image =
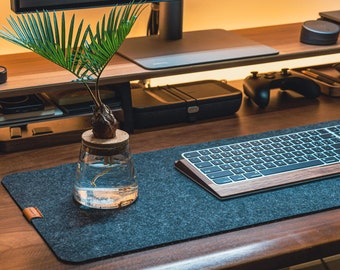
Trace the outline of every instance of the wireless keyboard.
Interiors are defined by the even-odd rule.
[[[223,199],[246,194],[280,187],[337,175],[340,174],[340,124],[335,124],[324,127],[305,129],[299,131],[273,136],[269,136],[259,139],[250,140],[203,149],[199,149],[181,154],[183,159],[175,162],[176,168],[219,198]]]

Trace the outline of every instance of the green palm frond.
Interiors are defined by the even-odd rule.
[[[133,1],[129,4],[121,7],[116,6],[111,9],[107,21],[105,14],[101,21],[97,23],[95,31],[91,29],[90,25],[85,27],[83,19],[77,26],[75,22],[75,14],[68,23],[63,11],[60,20],[55,11],[51,13],[46,11],[17,15],[16,17],[10,16],[8,19],[9,27],[4,26],[0,33],[1,38],[28,49],[40,55],[74,74],[78,80],[84,83],[94,99],[97,106],[100,102],[99,93],[92,94],[88,82],[95,82],[96,93],[98,89],[99,79],[103,71],[113,56],[117,51],[129,33],[136,20],[142,11],[144,7],[143,5],[135,5]]]
[[[82,53],[81,50],[88,34],[89,26],[83,33],[83,20],[75,29],[75,16],[73,15],[68,28],[66,26],[65,16],[63,12],[61,24],[62,31],[59,30],[59,24],[57,16],[55,12],[53,14],[53,19],[51,19],[51,15],[45,11],[43,12],[37,12],[32,14],[22,15],[15,18],[12,16],[7,20],[12,29],[4,27],[5,30],[0,30],[0,37],[30,50],[36,53],[73,73],[76,73],[79,66],[80,57]],[[65,37],[66,33],[66,28],[69,33],[68,39]],[[76,37],[73,39],[74,32],[76,32]],[[81,35],[83,36],[81,40]]]
[[[96,77],[100,76],[102,71],[117,51],[129,33],[142,9],[142,5],[132,6],[128,5],[127,7],[116,9],[112,9],[107,20],[105,14],[101,21],[97,23],[95,34],[90,30],[89,31],[90,42],[84,47],[83,62],[86,62],[86,67],[91,74]],[[90,62],[86,61],[90,58]]]

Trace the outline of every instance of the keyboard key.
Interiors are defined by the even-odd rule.
[[[245,171],[239,168],[235,168],[237,169],[232,169],[231,172],[236,175],[237,174],[241,174],[245,173]]]
[[[267,150],[263,152],[265,155],[270,156],[275,155],[275,152],[270,150]]]
[[[335,143],[337,144],[331,145],[336,149],[340,149],[340,143]]]
[[[206,174],[212,173],[215,172],[221,171],[223,170],[219,167],[217,166],[213,166],[211,167],[203,168],[202,171],[203,172]]]
[[[251,166],[246,166],[248,167],[243,167],[243,169],[244,171],[250,173],[248,172],[253,172],[256,170]]]
[[[221,155],[226,158],[233,156],[232,155],[232,153],[230,152],[222,152]]]
[[[193,157],[195,158],[189,158],[189,161],[192,163],[197,163],[202,161],[197,157]]]
[[[232,158],[224,158],[222,159],[223,163],[228,164],[234,162]]]
[[[339,158],[337,158],[333,156],[331,157],[329,157],[321,159],[321,160],[327,164],[336,163],[334,162],[339,162]]]
[[[289,158],[284,160],[287,164],[294,164],[298,162],[296,160],[292,158]]]
[[[201,156],[198,158],[202,161],[209,161],[213,159],[209,156]]]
[[[221,159],[222,157],[222,155],[218,154],[213,154],[209,156],[211,157],[211,158],[215,160],[217,159]]]
[[[252,160],[255,164],[261,164],[265,162],[260,158],[256,158]]]
[[[205,155],[209,155],[212,153],[208,150],[201,150],[197,152],[200,152],[198,153],[204,156]]]
[[[320,159],[324,158],[327,156],[323,153],[314,153],[313,155]]]
[[[223,170],[231,170],[233,167],[232,166],[228,164],[223,164],[225,165],[221,165],[220,168]]]
[[[277,166],[283,166],[287,165],[284,161],[280,160],[276,161],[273,163]]]
[[[278,167],[274,164],[276,163],[270,162],[266,163],[263,165],[267,168],[273,168]]]
[[[248,167],[249,166],[253,165],[254,163],[250,160],[246,160],[241,162],[243,165]]]
[[[244,148],[252,147],[251,146],[251,144],[247,142],[245,143],[241,143],[240,145]]]
[[[294,155],[297,156],[304,156],[304,153],[301,151],[295,151],[291,153]]]
[[[255,171],[253,172],[245,173],[244,176],[249,179],[254,178],[255,178],[263,176],[260,172]]]
[[[233,160],[237,162],[245,160],[243,156],[239,155],[232,157]]]
[[[275,159],[273,160],[278,160],[276,161],[283,160],[284,159],[283,155],[275,155],[271,157]]]
[[[230,164],[233,168],[239,168],[243,167],[242,163],[238,162],[234,162]]]
[[[223,177],[219,178],[213,179],[213,183],[214,182],[217,184],[224,184],[228,183],[233,182],[229,177]]]
[[[274,161],[275,159],[271,157],[267,156],[262,158],[264,161],[269,163],[270,162]]]
[[[265,169],[267,168],[263,165],[255,165],[253,166],[256,170],[260,171]]]
[[[218,148],[213,148],[209,150],[213,153],[220,153],[222,150]]]
[[[260,158],[265,156],[266,155],[262,152],[257,152],[253,154],[255,157]]]
[[[300,163],[307,161],[307,159],[301,156],[294,158],[297,162],[302,162]]]
[[[187,158],[191,158],[200,156],[201,155],[197,152],[191,152],[183,154],[184,157]]]
[[[234,174],[230,171],[222,171],[218,172],[207,174],[208,177],[212,179],[222,178],[223,177],[231,176]]]
[[[315,161],[311,161],[299,163],[295,163],[295,164],[278,167],[268,169],[259,171],[264,175],[269,175],[281,173],[294,170],[298,170],[304,168],[306,168],[323,164],[322,162],[318,160],[313,160]]]
[[[251,160],[255,158],[254,156],[250,154],[245,154],[247,155],[243,155],[244,159],[249,160]]]
[[[226,152],[231,151],[231,148],[228,146],[220,146],[222,147],[218,147],[220,148],[222,152]]]
[[[210,162],[214,165],[222,165],[223,164],[222,160],[213,160]]]
[[[321,138],[324,139],[328,139],[334,137],[334,135],[330,133],[328,133],[320,135]]]
[[[198,168],[203,168],[212,166],[212,164],[211,163],[207,161],[208,162],[203,162],[197,163],[194,165]]]
[[[246,180],[246,177],[242,175],[232,175],[234,176],[230,176],[230,180],[231,179],[234,181],[239,181]]]

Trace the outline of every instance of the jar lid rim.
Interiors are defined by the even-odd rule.
[[[129,134],[123,130],[117,129],[116,131],[116,135],[114,138],[104,139],[99,139],[94,137],[93,132],[92,130],[88,130],[82,133],[82,142],[88,146],[91,146],[101,148],[113,148],[128,144],[129,136]]]

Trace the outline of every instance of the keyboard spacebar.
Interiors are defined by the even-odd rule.
[[[311,161],[303,162],[289,165],[272,168],[266,169],[259,171],[264,175],[271,175],[285,172],[295,170],[321,165],[324,164],[319,160],[313,160]]]

